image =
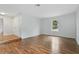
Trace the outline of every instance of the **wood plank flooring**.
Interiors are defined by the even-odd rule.
[[[63,54],[78,54],[79,52],[79,48],[76,43],[75,39],[60,37],[51,36],[45,35],[39,35],[39,36],[27,38],[21,40],[10,42],[4,44],[0,44],[0,54],[52,54],[57,51],[57,49],[58,49],[58,52],[58,53]],[[59,41],[58,45],[57,45],[53,45],[57,43],[55,40],[58,40],[58,43]],[[56,50],[56,48],[58,46],[59,48],[58,47]]]
[[[0,35],[0,44],[9,42],[19,40],[17,39],[21,39],[21,38],[15,35],[11,34],[12,35]]]

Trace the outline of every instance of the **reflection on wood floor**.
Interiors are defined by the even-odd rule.
[[[14,41],[18,40],[16,39],[21,39],[21,38],[15,35],[11,34],[12,35],[0,35],[0,44],[3,43]]]
[[[27,38],[20,40],[6,43],[2,44],[0,44],[0,53],[3,54],[46,54],[59,53],[63,53],[66,54],[64,53],[68,54],[73,53],[71,54],[79,53],[79,49],[77,45],[75,40],[74,39],[59,37],[44,35],[39,35],[39,36],[28,38]]]

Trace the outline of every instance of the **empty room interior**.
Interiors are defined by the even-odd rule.
[[[0,4],[0,54],[79,54],[79,5],[77,4]]]

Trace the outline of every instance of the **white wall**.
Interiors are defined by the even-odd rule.
[[[2,25],[3,27],[3,20],[4,19],[0,18],[0,34],[2,34],[3,29]]]
[[[20,32],[19,29],[20,31],[19,24],[19,20],[20,22],[19,17],[15,16],[17,17],[11,16],[2,16],[2,22],[0,24],[3,24],[2,31],[3,31],[3,35],[10,35],[14,34],[18,36],[20,36]]]
[[[9,35],[14,34],[18,36],[22,36],[20,37],[25,38],[35,36],[40,34],[40,29],[39,25],[40,27],[40,22],[38,21],[41,21],[37,18],[33,18],[35,17],[24,15],[20,15],[22,16],[9,17],[11,16],[4,16],[3,19],[3,34],[5,35]]]
[[[9,17],[5,17],[4,20],[4,34],[15,34],[22,37],[23,38],[25,38],[35,36],[40,34],[44,34],[53,35],[67,37],[71,38],[75,38],[76,34],[75,25],[76,27],[75,22],[75,13],[73,13],[69,14],[60,16],[57,16],[57,18],[59,25],[59,29],[58,27],[59,31],[57,32],[53,32],[51,29],[51,22],[52,18],[51,17],[49,18],[44,18],[40,19],[33,17],[25,15],[21,15],[22,18],[21,19],[18,17],[14,17],[16,18],[12,19]]]
[[[77,35],[76,40],[79,46],[79,8],[76,13],[76,37]]]
[[[46,18],[40,19],[40,26],[41,30],[40,28],[40,33],[43,34],[53,35],[65,37],[74,38],[76,37],[76,32],[75,25],[76,27],[75,22],[75,13],[73,13],[69,14],[60,16],[57,16],[57,18],[59,25],[58,23],[59,28],[58,26],[59,31],[57,32],[55,32],[51,30],[51,22],[52,18],[50,17],[51,18]]]
[[[21,27],[20,29],[21,25],[21,17],[19,16],[15,16],[13,19],[13,26],[14,30],[13,28],[13,34],[17,35],[17,36],[21,37]]]
[[[3,19],[3,34],[5,35],[9,35],[13,34],[13,28],[14,30],[13,25],[13,19],[12,19],[8,16],[4,16]]]
[[[21,34],[22,38],[25,38],[34,36],[39,35],[40,29],[39,25],[40,27],[39,23],[39,19],[29,16],[25,15],[22,16],[21,27]]]

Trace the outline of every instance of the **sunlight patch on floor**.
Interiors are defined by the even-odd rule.
[[[56,37],[52,37],[52,53],[56,53],[54,54],[59,53],[59,39],[61,38]]]

